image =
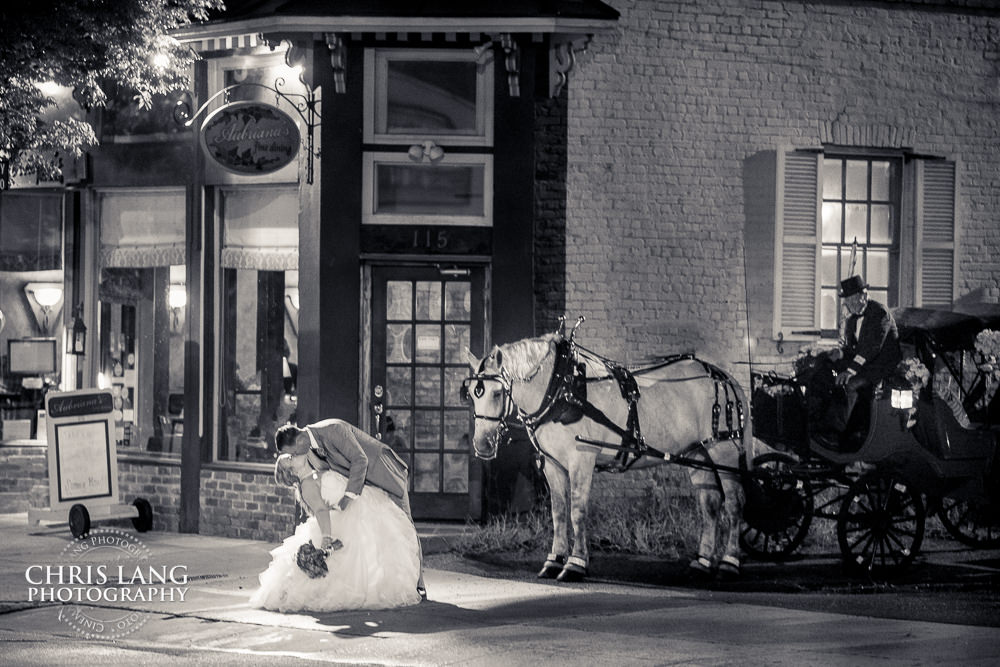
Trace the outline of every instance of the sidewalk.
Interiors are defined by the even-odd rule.
[[[62,552],[72,541],[67,528],[29,536],[25,514],[0,515],[0,638],[5,664],[177,664],[178,659],[206,664],[262,664],[276,658],[356,664],[431,665],[513,665],[703,664],[722,665],[789,664],[800,665],[997,664],[1000,628],[885,618],[788,607],[778,604],[720,598],[691,589],[595,581],[579,584],[493,577],[474,569],[462,572],[429,568],[424,573],[430,600],[411,607],[382,611],[278,613],[250,608],[247,603],[274,545],[255,541],[185,534],[148,532],[138,535],[154,565],[185,565],[188,586],[183,600],[82,605],[27,603],[26,567],[62,563]],[[60,617],[81,608],[94,612],[135,613],[142,623],[115,641],[87,639]],[[445,549],[465,527],[448,524],[420,524],[421,541],[431,555]]]

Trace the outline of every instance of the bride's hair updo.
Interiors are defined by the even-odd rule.
[[[276,484],[280,486],[293,487],[297,486],[298,478],[292,469],[292,456],[289,454],[280,454],[276,460],[274,474]]]

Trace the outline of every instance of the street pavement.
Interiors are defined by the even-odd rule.
[[[123,538],[147,550],[153,569],[185,567],[184,600],[67,604],[29,601],[28,567],[65,564],[73,540],[64,526],[29,535],[24,513],[0,517],[0,665],[124,664],[276,664],[311,662],[364,665],[996,665],[1000,663],[1000,624],[970,625],[808,609],[750,598],[708,594],[691,587],[614,583],[604,579],[577,584],[560,584],[523,577],[501,577],[488,569],[449,566],[455,559],[445,554],[460,527],[423,523],[419,527],[429,566],[425,575],[430,600],[408,608],[381,611],[278,613],[249,608],[248,600],[276,545],[253,541],[174,533],[127,533]],[[115,638],[79,623],[79,618],[127,618],[131,624]]]

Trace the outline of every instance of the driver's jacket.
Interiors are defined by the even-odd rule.
[[[844,357],[847,362],[847,368],[856,372],[860,378],[874,384],[891,375],[902,358],[897,327],[892,315],[882,304],[870,299],[864,312],[860,330],[856,336],[858,315],[850,315],[846,323]]]

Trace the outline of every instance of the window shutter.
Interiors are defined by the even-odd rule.
[[[956,166],[954,162],[941,160],[918,160],[916,164],[917,186],[915,262],[916,268],[916,305],[923,307],[951,308],[954,298],[956,278],[956,253],[958,229],[956,211]]]
[[[796,333],[818,331],[819,312],[818,283],[819,236],[818,231],[821,202],[819,187],[820,154],[813,152],[779,151],[777,162],[776,246],[774,275],[775,282],[774,338],[790,339],[812,338],[816,334]]]

